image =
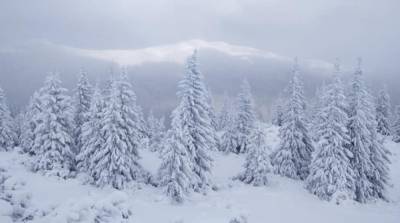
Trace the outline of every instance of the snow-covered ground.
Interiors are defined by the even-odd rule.
[[[320,200],[306,191],[302,182],[271,175],[270,180],[270,185],[266,187],[252,187],[230,179],[241,171],[244,157],[232,154],[228,155],[214,152],[215,163],[213,173],[214,181],[218,189],[206,195],[196,194],[191,195],[183,205],[174,205],[163,195],[162,190],[145,185],[136,185],[129,189],[120,191],[110,188],[99,189],[91,185],[83,185],[83,175],[75,179],[65,180],[50,176],[45,176],[30,172],[24,163],[29,161],[29,157],[15,152],[0,152],[0,223],[12,222],[12,219],[19,221],[25,220],[35,222],[61,223],[66,222],[119,222],[154,223],[228,223],[234,218],[246,217],[248,223],[264,223],[269,222],[290,223],[294,222],[321,223],[371,222],[398,223],[400,219],[400,145],[387,141],[386,146],[392,152],[391,177],[391,186],[388,192],[391,202],[380,201],[368,204],[361,204],[350,202],[338,205]],[[146,151],[141,151],[142,165],[152,173],[156,172],[160,162],[157,154]],[[267,128],[266,132],[272,149],[277,145],[276,128]]]

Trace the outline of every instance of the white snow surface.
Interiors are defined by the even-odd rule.
[[[195,193],[190,195],[182,205],[171,204],[170,200],[163,194],[163,189],[157,188],[147,185],[133,185],[128,189],[120,191],[110,188],[99,188],[84,183],[85,175],[80,175],[75,179],[61,179],[54,176],[44,176],[40,174],[30,172],[27,166],[30,158],[16,151],[10,152],[0,152],[0,223],[21,222],[23,218],[30,219],[25,222],[61,223],[84,222],[121,222],[144,223],[229,223],[234,217],[238,219],[242,216],[247,219],[247,223],[262,223],[271,222],[284,223],[301,222],[314,223],[359,223],[379,222],[386,223],[398,223],[400,219],[400,145],[388,140],[384,145],[392,152],[391,177],[391,185],[388,189],[389,202],[381,201],[372,202],[367,204],[361,204],[351,201],[338,205],[332,202],[321,201],[304,189],[304,182],[296,181],[270,174],[270,185],[263,187],[253,187],[230,179],[242,171],[244,155],[224,154],[217,152],[213,152],[214,161],[213,176],[213,181],[218,189],[205,195]],[[154,175],[161,163],[158,153],[141,150],[141,164]],[[267,127],[265,132],[272,151],[278,144],[276,127]]]

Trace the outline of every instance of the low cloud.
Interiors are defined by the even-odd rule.
[[[148,63],[162,63],[166,62],[172,63],[183,64],[185,60],[195,49],[202,50],[212,50],[233,57],[237,57],[248,62],[252,63],[252,59],[262,59],[271,60],[288,63],[292,62],[293,57],[285,56],[252,47],[232,44],[220,41],[208,41],[199,39],[195,39],[172,44],[155,46],[137,49],[107,49],[103,50],[91,49],[84,49],[66,46],[58,46],[64,50],[79,56],[83,56],[110,62],[116,63],[121,66],[139,66]],[[332,69],[332,63],[316,59],[305,59],[301,61],[302,65],[312,69],[317,69],[328,70]]]

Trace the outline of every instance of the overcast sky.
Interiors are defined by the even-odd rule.
[[[292,58],[296,56],[302,59],[331,63],[338,56],[345,66],[352,66],[357,56],[362,56],[366,71],[378,77],[396,77],[400,68],[400,0],[238,0],[153,0],[149,1],[127,0],[37,0],[33,1],[21,0],[1,0],[0,5],[0,53],[8,55],[21,51],[30,51],[30,45],[52,47],[100,59],[112,59],[119,63],[138,66],[148,62],[180,62],[189,51],[190,45],[209,47],[233,55],[245,56],[254,53],[279,58]],[[0,73],[0,80],[7,80],[7,76],[14,75],[11,68],[8,73]],[[31,62],[28,55],[20,64]],[[41,57],[32,52],[31,57]]]
[[[394,57],[400,56],[400,12],[400,1],[396,0],[231,0],[203,0],[199,1],[175,0],[154,0],[150,1],[126,0],[67,0],[63,1],[45,0],[28,1],[24,0],[2,0],[0,10],[0,24],[1,30],[0,41],[3,49],[11,49],[16,45],[33,40],[46,40],[53,43],[82,48],[99,49],[114,49],[141,48],[174,43],[192,39],[202,39],[210,41],[222,41],[233,44],[253,47],[285,55],[331,60],[332,58],[339,57],[345,60],[361,55],[372,64],[381,67],[393,67]]]

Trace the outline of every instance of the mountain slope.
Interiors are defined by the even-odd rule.
[[[395,223],[400,219],[400,156],[400,145],[389,141],[385,144],[393,154],[391,167],[392,187],[388,188],[391,199],[389,203],[381,201],[364,205],[353,202],[348,202],[341,205],[322,201],[307,192],[301,182],[271,175],[269,187],[252,187],[230,179],[242,170],[243,157],[234,154],[226,155],[217,152],[213,153],[215,159],[214,174],[214,181],[218,189],[205,196],[198,194],[192,194],[183,205],[171,205],[160,189],[145,185],[132,185],[132,188],[120,191],[109,188],[100,189],[89,185],[82,185],[85,175],[81,175],[76,179],[65,180],[50,176],[44,176],[29,172],[26,166],[29,162],[29,157],[15,152],[0,152],[0,185],[0,222],[4,223],[9,222],[13,219],[18,222],[25,218],[33,220],[28,222],[94,222],[94,218],[101,222],[174,223],[228,223],[231,219],[243,216],[251,223],[280,222],[284,223],[299,222],[315,223],[376,222]],[[150,172],[155,173],[160,162],[157,154],[141,150],[142,158],[141,162]],[[276,128],[267,128],[268,141],[273,149],[277,144]]]

